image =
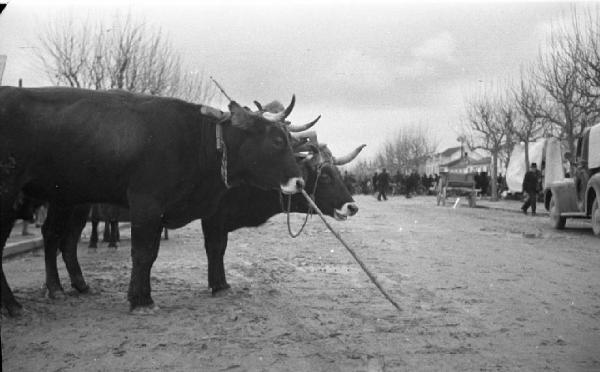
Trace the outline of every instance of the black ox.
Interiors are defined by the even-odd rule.
[[[228,241],[228,233],[243,227],[255,227],[263,224],[271,217],[288,209],[288,199],[278,192],[262,190],[248,186],[230,189],[220,201],[218,211],[210,217],[202,219],[202,225],[204,237],[204,243],[208,261],[208,283],[214,295],[231,287],[226,280],[224,264],[224,256]],[[322,212],[339,220],[343,220],[357,212],[358,208],[344,184],[340,173],[336,166],[348,163],[355,158],[365,145],[360,146],[351,153],[341,158],[336,159],[325,145],[314,146],[309,156],[299,162],[306,184],[307,192],[311,194],[319,208]],[[308,204],[301,193],[290,196],[289,212],[307,213],[309,208]]]
[[[220,119],[210,114],[212,109],[178,100],[119,92],[102,92],[68,88],[38,88],[30,89],[0,87],[0,165],[3,177],[0,181],[0,255],[15,220],[18,207],[18,195],[23,192],[32,198],[49,201],[48,214],[43,230],[45,248],[47,285],[60,285],[56,268],[56,257],[48,257],[79,237],[68,233],[68,226],[86,218],[77,215],[75,205],[87,203],[112,203],[130,208],[131,213],[132,267],[128,296],[131,309],[141,311],[155,306],[151,296],[150,271],[158,253],[162,227],[177,228],[199,218],[207,218],[216,212],[219,201],[227,191],[227,184],[247,183],[266,190],[277,189],[287,193],[297,192],[303,183],[290,146],[290,136],[283,122],[293,107],[294,99],[286,110],[280,114],[254,113],[232,101],[229,105],[230,115]],[[62,250],[74,287],[83,292],[87,287],[77,263],[76,250]],[[1,269],[1,302],[12,316],[21,312],[21,306],[15,299]]]
[[[216,214],[202,219],[205,250],[208,258],[208,282],[214,296],[231,287],[226,280],[224,265],[224,256],[228,240],[228,233],[243,227],[255,227],[263,224],[271,217],[284,211],[308,213],[308,204],[301,194],[292,195],[288,210],[288,200],[279,191],[269,191],[246,185],[230,188],[221,199]],[[310,138],[310,143],[296,142],[295,151],[307,151],[297,155],[297,161],[306,182],[307,188],[319,208],[326,214],[341,221],[357,213],[358,209],[344,184],[340,173],[336,166],[348,163],[358,155],[365,145],[362,145],[347,155],[339,158],[333,156],[327,146],[316,142],[316,135],[311,133],[304,135]],[[85,222],[72,219],[70,225],[73,231],[66,234],[74,236],[80,234]],[[62,296],[62,288],[47,286],[51,298]],[[76,250],[76,239],[71,239],[70,245],[61,247],[61,249]],[[82,219],[90,206],[81,206],[75,209],[83,209],[82,213],[74,213]],[[127,218],[127,210],[121,207],[122,218]],[[75,271],[80,271],[78,262]],[[56,258],[56,254],[49,256]]]

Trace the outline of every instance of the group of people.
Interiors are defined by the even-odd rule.
[[[409,174],[403,175],[398,170],[393,177],[389,175],[386,168],[382,168],[381,173],[375,172],[371,179],[371,183],[376,194],[378,200],[387,200],[387,193],[392,185],[394,186],[394,194],[403,194],[408,198],[415,194],[425,192],[435,185],[438,179],[438,176],[431,176],[424,175],[420,176],[415,170]]]
[[[382,168],[382,172],[378,174],[376,171],[372,178],[372,182],[374,189],[377,193],[377,201],[381,201],[382,197],[386,202],[387,198],[387,192],[389,188],[391,180],[390,176],[387,172],[386,168]]]
[[[382,168],[381,172],[376,171],[369,181],[369,178],[363,177],[357,181],[354,176],[350,174],[346,171],[343,178],[347,188],[352,194],[359,192],[366,194],[370,192],[375,192],[378,201],[387,200],[387,194],[392,184],[396,185],[400,195],[400,190],[408,197],[416,192],[419,182],[427,190],[437,183],[439,176],[420,176],[415,171],[408,175],[402,175],[398,170],[394,176],[390,176],[386,168]],[[538,169],[536,163],[532,163],[530,169],[524,176],[523,184],[524,202],[521,209],[525,215],[531,207],[532,215],[536,215],[536,207],[537,195],[541,190],[541,173]],[[484,171],[476,176],[476,187],[481,189],[485,195],[489,185],[489,177]],[[504,177],[500,173],[497,180],[500,192],[506,187]],[[372,189],[368,188],[371,183]]]

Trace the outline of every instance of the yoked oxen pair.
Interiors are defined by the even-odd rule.
[[[105,92],[66,88],[25,88],[0,87],[0,160],[3,176],[0,182],[0,244],[2,252],[19,208],[18,197],[21,192],[33,198],[49,202],[47,219],[43,227],[48,285],[52,282],[59,284],[55,257],[48,257],[60,247],[73,245],[68,241],[79,237],[68,233],[70,224],[87,219],[74,212],[87,210],[74,206],[87,203],[110,203],[128,207],[131,215],[132,267],[128,296],[131,310],[144,311],[155,306],[151,296],[150,271],[158,253],[162,227],[178,228],[196,219],[209,217],[215,213],[220,199],[227,191],[227,184],[246,183],[265,190],[276,189],[286,193],[295,193],[304,185],[290,145],[290,135],[284,122],[293,107],[294,100],[284,112],[277,114],[255,113],[232,101],[229,105],[230,114],[222,121],[209,114],[211,108],[174,99],[111,91]],[[88,288],[77,265],[76,250],[63,250],[63,256],[75,288],[83,292]],[[19,314],[21,310],[1,270],[1,302],[11,315]]]
[[[283,212],[286,207],[282,194],[277,190],[270,191],[247,185],[241,185],[228,190],[221,200],[215,214],[202,220],[206,253],[208,258],[208,266],[209,286],[215,295],[230,287],[226,280],[223,260],[227,242],[228,233],[242,227],[255,227],[264,223],[275,214]],[[356,213],[358,209],[344,184],[339,171],[336,166],[348,163],[358,155],[365,145],[360,146],[349,154],[335,159],[325,144],[319,144],[315,132],[308,132],[295,136],[292,141],[298,164],[307,183],[308,190],[321,210],[325,213],[339,220],[343,220]],[[308,204],[301,194],[291,196],[290,212],[308,212]],[[296,126],[289,126],[290,131],[299,132],[308,129],[317,122],[318,118],[308,124]],[[49,297],[56,297],[63,289],[48,284]],[[265,106],[265,110],[282,111],[284,106],[275,103]],[[76,226],[80,227],[74,235],[80,234],[85,221],[80,221]],[[122,218],[126,218],[126,210],[121,210]],[[81,212],[78,217],[84,216],[86,212]],[[76,240],[71,240],[71,244],[76,244]],[[48,256],[56,258],[55,253]],[[67,249],[76,249],[75,245]]]

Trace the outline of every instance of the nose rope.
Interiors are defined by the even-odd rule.
[[[313,209],[310,203],[304,220],[298,232],[293,234],[291,227],[290,217],[291,211],[291,195],[288,195],[288,199],[287,208],[286,212],[287,216],[286,218],[288,231],[291,237],[294,238],[298,237],[302,232],[306,225],[309,217],[312,213]],[[322,172],[322,168],[326,165],[323,162],[317,169],[317,173],[313,187],[313,191],[310,196],[314,202],[316,193],[318,182]]]

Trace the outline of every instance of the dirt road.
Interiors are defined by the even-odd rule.
[[[404,310],[399,313],[376,289],[359,267],[316,216],[312,219],[303,235],[293,240],[287,234],[284,216],[277,216],[261,228],[240,230],[230,235],[226,264],[231,291],[227,296],[212,298],[207,287],[207,271],[199,221],[171,233],[171,240],[163,244],[152,274],[153,296],[161,311],[151,316],[131,316],[125,299],[131,264],[127,235],[116,253],[101,247],[95,255],[87,252],[86,241],[79,246],[83,271],[95,294],[51,301],[39,295],[43,277],[43,258],[40,253],[8,260],[3,264],[9,283],[28,312],[21,319],[2,318],[2,362],[4,371],[349,371],[508,371],[523,370],[600,371],[600,240],[592,235],[589,224],[569,222],[569,231],[552,231],[547,218],[487,209],[436,207],[434,197],[396,198],[380,203],[370,196],[358,196],[360,213],[348,222],[333,222]],[[61,280],[68,285],[67,272],[61,265]],[[299,227],[300,215],[293,219]]]

